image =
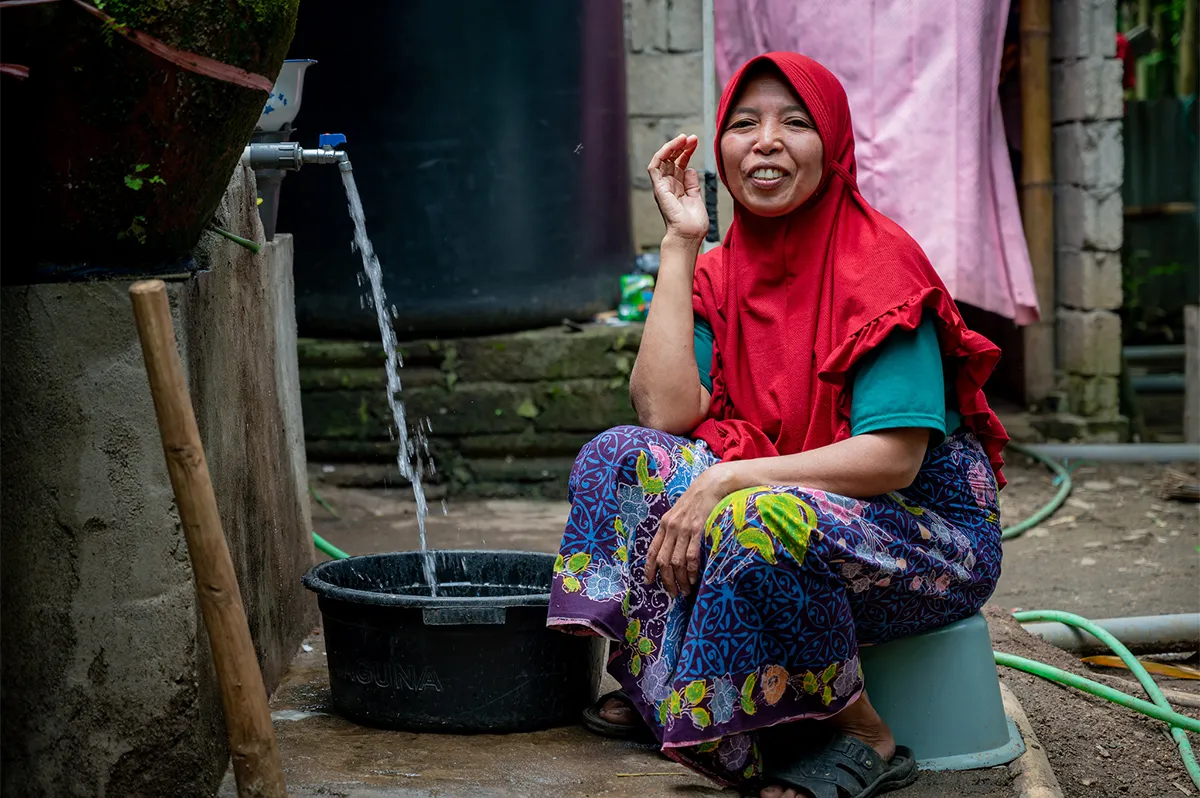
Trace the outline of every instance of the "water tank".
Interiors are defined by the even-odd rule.
[[[620,275],[632,266],[622,4],[589,0],[527,0],[523,2],[406,0],[333,7],[303,3],[289,57],[318,60],[306,75],[304,102],[293,139],[313,147],[320,132],[345,133],[372,240],[383,266],[385,290],[396,311],[395,328],[401,339],[430,335],[481,334],[556,324],[566,317],[579,319],[616,305]],[[352,230],[337,170],[315,165],[287,178],[282,188],[277,229],[294,234],[297,317],[302,336],[377,338],[374,312],[364,308],[360,258],[351,250]]]

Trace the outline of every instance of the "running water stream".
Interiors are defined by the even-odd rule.
[[[370,303],[374,308],[386,357],[385,364],[387,387],[387,397],[398,442],[397,462],[401,475],[411,483],[416,504],[417,518],[424,574],[432,596],[438,596],[438,590],[434,557],[427,544],[426,533],[427,504],[422,482],[429,456],[426,430],[419,422],[410,437],[404,405],[399,396],[401,389],[399,374],[402,362],[397,345],[397,338],[387,310],[386,296],[383,288],[381,266],[366,231],[365,216],[351,166],[348,160],[338,164],[347,197],[350,215],[355,229],[354,243],[361,256],[364,269],[371,287]]]

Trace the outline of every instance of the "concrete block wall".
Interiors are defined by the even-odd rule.
[[[662,220],[655,204],[646,168],[654,153],[668,140],[681,133],[696,134],[702,140],[692,166],[703,172],[703,152],[712,144],[711,131],[706,130],[703,115],[703,30],[701,0],[624,0],[629,138],[629,161],[634,242],[637,251],[658,249],[664,230]],[[732,218],[732,201],[722,185],[720,189],[718,219],[723,234]]]
[[[127,292],[128,282],[103,282],[5,287],[0,293],[0,447],[3,451],[0,502],[0,761],[3,795],[52,796],[204,797],[213,795],[228,764],[226,730],[206,633],[198,611],[189,556],[177,515]],[[168,286],[178,341],[226,535],[267,689],[277,686],[301,639],[317,621],[315,601],[299,581],[314,561],[299,394],[290,236],[280,236],[256,255],[215,235],[206,237],[196,257],[208,271]],[[253,173],[238,166],[216,217],[221,227],[261,242]]]
[[[1121,250],[1123,233],[1122,63],[1116,57],[1116,0],[1054,0],[1052,8],[1052,109],[1055,182],[1057,356],[1067,412],[1094,421],[1100,426],[1119,418],[1118,378],[1120,373],[1121,323],[1116,311],[1122,304]]]

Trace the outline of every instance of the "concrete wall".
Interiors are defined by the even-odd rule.
[[[1120,417],[1118,382],[1120,373],[1121,323],[1116,311],[1122,304],[1121,248],[1123,236],[1123,219],[1122,62],[1116,59],[1116,0],[1054,0],[1052,8],[1052,108],[1054,136],[1058,365],[1067,412],[1087,422],[1080,432],[1083,437],[1121,437],[1125,421]]]
[[[702,141],[692,166],[703,172],[703,154],[712,144],[711,132],[705,128],[703,113],[702,29],[701,0],[624,0],[626,44],[627,93],[632,214],[635,249],[641,251],[658,249],[665,228],[654,201],[646,168],[654,153],[667,141],[680,133],[697,134]],[[723,235],[732,217],[732,200],[722,185],[719,190],[718,220]]]
[[[177,520],[125,282],[5,288],[0,294],[0,446],[3,454],[0,481],[0,736],[4,794],[31,796],[211,796],[227,764],[224,724],[206,639],[196,603],[186,545]],[[202,256],[213,271],[170,288],[178,334],[225,526],[267,683],[273,688],[302,635],[315,621],[315,604],[303,592],[298,579],[312,561],[296,373],[289,241],[282,240],[258,257],[223,240],[208,241]],[[224,227],[260,241],[252,174],[238,168],[218,218]]]

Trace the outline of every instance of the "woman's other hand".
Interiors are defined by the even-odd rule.
[[[666,226],[666,237],[682,241],[699,243],[708,232],[709,220],[697,171],[688,167],[688,162],[698,146],[698,137],[681,134],[665,144],[653,157],[648,167],[648,173],[651,178],[655,199]]]
[[[721,463],[713,466],[696,478],[685,492],[661,518],[658,530],[651,543],[646,559],[645,584],[652,584],[657,576],[661,577],[665,589],[673,597],[689,595],[698,580],[701,548],[708,518],[727,493],[723,482],[724,470]]]

